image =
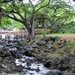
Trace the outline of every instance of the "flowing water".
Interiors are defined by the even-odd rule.
[[[23,68],[23,73],[19,73],[7,74],[8,75],[53,75],[51,74],[46,74],[51,71],[52,73],[52,71],[55,72],[58,70],[51,70],[45,67],[44,66],[43,64],[38,61],[33,57],[24,56],[24,55],[19,59],[15,59],[15,61],[14,61],[16,64],[16,66],[20,66],[20,64]],[[9,40],[13,41],[15,39],[15,35],[12,35],[14,34],[9,35],[8,39],[6,34],[2,34],[2,39]],[[8,49],[11,51],[16,51],[18,49],[15,47],[13,47]],[[3,73],[2,75],[7,75]],[[0,73],[0,75],[1,75],[1,74]]]
[[[35,60],[33,57],[30,57],[24,56],[20,59],[16,59],[15,61],[16,65],[21,65],[25,68],[23,70],[25,73],[25,75],[44,75],[50,71],[50,70],[44,67],[43,64],[36,61]]]

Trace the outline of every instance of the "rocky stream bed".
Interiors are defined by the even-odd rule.
[[[11,35],[7,36],[4,34],[3,33],[0,37],[0,75],[75,75],[75,69],[70,65],[73,64],[74,64],[75,55],[73,54],[67,54],[67,51],[65,55],[63,54],[64,55],[60,54],[62,55],[56,54],[54,53],[56,50],[58,46],[59,49],[64,47],[66,44],[65,40],[61,42],[57,40],[59,39],[56,37],[50,37],[39,40],[41,39],[39,39],[36,41],[34,40],[30,42],[29,43],[26,39],[22,40],[21,39],[16,37],[15,35]]]

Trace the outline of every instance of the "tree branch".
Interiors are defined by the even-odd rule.
[[[31,4],[34,9],[34,6],[31,0],[28,1],[31,3]]]
[[[39,5],[45,1],[43,0],[40,2],[40,0],[37,2],[37,4],[35,5],[36,8]],[[40,2],[40,3],[39,2]]]
[[[10,8],[11,6],[12,11],[11,14],[12,12],[16,14],[22,19],[24,19],[24,18],[21,14],[18,8],[15,4],[15,3],[11,5],[9,3]]]
[[[2,0],[4,1],[0,1],[2,3],[7,3],[13,1],[11,0]]]
[[[15,18],[17,17],[13,14],[12,13],[13,17],[8,14],[4,13],[6,17],[7,17],[14,20],[19,22],[22,23],[22,20],[20,20],[17,18]]]
[[[49,1],[46,5],[45,5],[39,8],[35,11],[35,13],[39,11],[41,9],[49,5],[50,1],[50,0]]]

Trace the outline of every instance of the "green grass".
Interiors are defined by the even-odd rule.
[[[57,37],[75,37],[75,34],[60,34],[54,33],[56,34],[47,34],[44,36],[48,36]],[[43,34],[39,35],[37,36],[43,36]]]
[[[69,46],[74,47],[75,47],[75,40],[69,42]]]

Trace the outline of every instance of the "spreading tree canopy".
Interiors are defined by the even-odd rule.
[[[41,23],[46,23],[50,22],[49,23],[53,29],[56,28],[58,27],[56,26],[63,25],[61,24],[65,23],[66,20],[71,17],[72,19],[73,15],[70,14],[72,14],[72,10],[69,9],[71,9],[70,6],[65,3],[64,0],[0,0],[0,19],[2,19],[2,17],[6,17],[14,20],[23,24],[26,28],[28,32],[28,36],[29,38],[33,38],[35,36],[34,33],[34,26],[37,24],[34,22],[39,21],[37,22],[41,21]],[[36,1],[36,3],[33,2]]]
[[[0,12],[1,16],[0,16],[2,19],[2,15],[6,17],[10,18],[21,23],[25,26],[28,31],[29,38],[30,38],[34,37],[34,25],[36,16],[35,16],[37,12],[38,14],[38,11],[42,9],[43,8],[44,8],[49,5],[51,0],[38,0],[36,4],[34,4],[32,0],[28,0],[28,3],[27,3],[23,0],[0,0],[0,4],[1,2],[0,7]]]

